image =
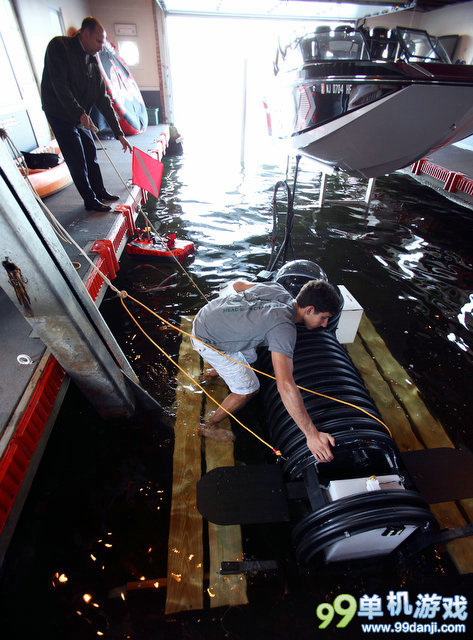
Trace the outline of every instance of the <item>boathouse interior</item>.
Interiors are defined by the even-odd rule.
[[[85,217],[81,201],[71,185],[48,198],[49,207],[82,247],[62,247],[47,224],[38,223],[39,233],[49,240],[35,252],[34,224],[21,247],[30,270],[34,271],[28,286],[42,291],[59,279],[61,296],[45,295],[48,308],[37,324],[30,307],[22,317],[9,285],[13,282],[21,305],[29,298],[21,287],[21,272],[5,253],[2,264],[10,279],[0,291],[3,317],[1,333],[5,364],[1,393],[0,440],[1,483],[5,478],[7,489],[0,496],[0,521],[4,527],[0,539],[0,565],[3,561],[73,376],[53,357],[54,331],[41,333],[53,316],[66,318],[89,341],[86,346],[106,363],[100,383],[115,390],[114,372],[118,372],[118,404],[125,415],[135,401],[158,422],[161,409],[142,387],[98,310],[108,302],[106,276],[112,283],[120,269],[119,260],[129,236],[134,235],[136,219],[147,198],[146,189],[131,184],[130,160],[111,139],[99,150],[110,154],[111,164],[103,167],[104,176],[121,198],[119,207],[103,217]],[[146,107],[149,126],[132,138],[134,143],[162,162],[171,143],[179,139],[175,86],[186,84],[186,78],[172,76],[168,21],[173,21],[173,47],[179,47],[179,20],[194,20],[196,31],[204,18],[257,21],[310,21],[324,30],[340,23],[365,27],[379,37],[396,25],[426,30],[435,36],[449,36],[450,58],[459,64],[473,64],[473,1],[455,2],[448,0],[423,0],[399,2],[363,0],[360,4],[310,1],[257,0],[250,4],[236,0],[0,0],[0,74],[5,88],[0,93],[0,129],[5,129],[18,150],[28,152],[51,145],[51,132],[41,108],[40,87],[45,49],[53,36],[75,33],[85,15],[96,15],[131,70]],[[139,577],[107,595],[123,602],[130,592],[165,589],[164,616],[221,608],[236,610],[248,604],[246,571],[221,573],[222,563],[231,558],[240,569],[245,561],[239,524],[206,523],[196,507],[196,489],[204,469],[209,473],[221,467],[237,469],[234,449],[209,440],[204,446],[194,429],[202,418],[208,418],[214,407],[190,385],[183,370],[165,383],[176,397],[172,467],[172,502],[169,521],[169,544],[165,547],[167,575]],[[473,502],[468,485],[460,496],[457,489],[463,478],[471,479],[470,459],[465,452],[450,483],[437,481],[435,497],[422,475],[447,459],[455,466],[456,445],[424,401],[410,371],[397,362],[374,324],[354,298],[349,312],[357,318],[356,328],[343,348],[343,357],[356,363],[357,375],[379,411],[383,444],[387,439],[386,422],[407,465],[409,454],[427,453],[417,478],[428,494],[432,513],[443,528],[473,531]],[[473,576],[473,537],[444,538],[451,564],[460,575]],[[37,212],[38,203],[26,189],[21,175],[13,176],[11,166],[4,173],[24,197],[25,207],[14,197],[8,211],[11,221],[28,207]],[[192,378],[198,379],[205,365],[187,341],[183,340],[176,355]],[[87,389],[86,399],[106,421],[117,409],[117,405],[104,406],[95,389]],[[186,72],[194,77],[207,73],[196,58],[186,62]],[[104,272],[97,275],[82,258],[85,248]],[[366,230],[359,236],[364,242],[376,224],[366,211]],[[192,316],[182,316],[180,329],[189,334],[192,329]],[[219,403],[226,396],[223,386],[213,385],[212,394]],[[33,423],[32,433],[20,432],[26,420],[40,422],[42,431]],[[394,528],[384,536],[394,545],[401,532]],[[213,122],[204,122],[202,136],[214,135]],[[473,151],[473,136],[459,144],[463,150]],[[448,452],[447,457],[426,456],[430,450]],[[53,579],[54,589],[66,578],[59,572]],[[331,551],[345,557],[344,540],[340,540],[339,548]],[[76,302],[85,289],[90,296],[83,305]],[[62,285],[78,276],[81,282],[70,288]],[[191,100],[204,101],[206,97],[195,92]],[[55,246],[60,245],[61,260],[53,255]],[[400,210],[397,224],[402,225],[405,209]],[[126,184],[118,180],[115,169],[126,178]],[[96,345],[88,333],[98,334]],[[224,429],[231,429],[230,420],[224,421]],[[27,353],[23,344],[34,345]],[[131,482],[126,494],[133,494]]]

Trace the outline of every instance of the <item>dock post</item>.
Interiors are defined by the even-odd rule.
[[[365,195],[365,202],[368,208],[370,204],[373,194],[376,181],[376,178],[369,178],[367,189]]]
[[[327,173],[324,171],[322,171],[321,176],[320,192],[319,197],[318,206],[319,208],[323,207],[325,199],[326,188],[327,182]]]
[[[125,373],[134,380],[138,380],[55,234],[44,213],[4,147],[0,145],[0,285],[43,342],[101,415],[105,418],[128,417],[134,414],[135,398],[126,381]]]

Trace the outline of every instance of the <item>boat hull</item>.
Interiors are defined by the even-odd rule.
[[[464,138],[473,133],[473,86],[455,86],[444,84],[429,83],[425,84],[411,84],[374,102],[367,104],[326,123],[294,133],[291,138],[291,145],[297,152],[355,176],[370,178],[386,174],[406,166],[443,146]],[[472,106],[465,109],[465,104]]]

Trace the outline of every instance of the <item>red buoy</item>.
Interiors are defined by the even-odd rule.
[[[166,237],[159,237],[148,228],[142,229],[137,229],[136,235],[127,242],[126,247],[127,254],[137,257],[143,257],[152,258],[161,261],[173,261],[174,258],[181,262],[194,252],[194,243],[189,241],[180,240],[176,238],[176,234],[170,234]]]

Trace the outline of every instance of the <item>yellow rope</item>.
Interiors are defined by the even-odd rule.
[[[170,356],[165,352],[163,348],[154,341],[138,322],[127,307],[124,301],[124,297],[128,297],[150,311],[153,315],[157,315],[147,307],[130,296],[123,291],[120,297],[122,305],[128,314],[139,329],[158,350],[187,377],[211,400],[219,407],[222,409],[242,427],[250,433],[262,443],[272,450],[277,456],[283,457],[281,452],[268,443],[234,416],[231,412],[226,409],[214,398],[191,376]],[[187,335],[187,333],[168,322],[169,325]]]
[[[250,369],[261,375],[265,376],[271,379],[276,380],[274,376],[268,373],[256,369],[247,364],[243,363],[234,359],[196,337],[173,324],[160,316],[138,300],[129,295],[127,292],[122,292],[122,303],[129,314],[137,324],[138,324],[123,302],[123,297],[127,297],[131,300],[150,312],[153,315],[162,322],[183,334],[200,342],[226,358]],[[392,433],[386,424],[380,419],[358,405],[300,386],[295,385],[301,390],[351,407],[364,413],[382,425],[388,432],[392,438]],[[237,420],[245,429],[250,430]],[[141,327],[140,328],[146,336],[147,335]],[[234,416],[227,411],[233,418]],[[219,403],[214,400],[217,405]],[[227,410],[222,407],[225,411]],[[158,347],[161,351],[162,349]],[[154,342],[149,338],[154,343]]]
[[[190,338],[194,337],[196,340],[232,361],[237,362],[263,376],[276,380],[274,376],[265,372],[255,369],[249,365],[237,361],[196,337],[184,331],[179,327],[169,322],[157,314],[142,303],[125,292],[120,292],[120,296],[122,304],[130,316],[147,338],[170,360],[174,362],[146,333],[138,323],[126,306],[123,301],[123,297],[128,297],[148,311],[162,322]],[[351,407],[366,414],[384,427],[392,438],[392,432],[383,421],[361,407],[346,401],[326,395],[322,393],[296,385],[301,390]],[[174,364],[189,378],[212,400],[229,415],[235,419],[238,423],[276,453],[278,455],[282,454],[279,452],[244,425],[205,391],[198,383],[175,363]],[[204,300],[208,303],[208,300],[187,272],[176,258],[171,252],[172,256],[193,285],[198,291]],[[128,188],[101,141],[98,137],[96,131],[93,132],[101,145],[110,162],[130,194]],[[156,235],[160,237],[143,210],[141,212],[144,216],[146,221]],[[111,287],[117,292],[116,287]],[[108,283],[111,286],[110,280]]]

